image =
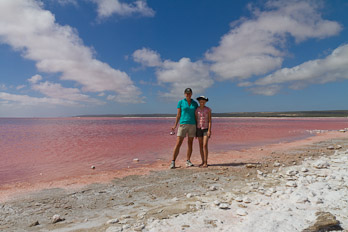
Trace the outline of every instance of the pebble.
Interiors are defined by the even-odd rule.
[[[290,181],[286,183],[286,186],[289,187],[297,187],[297,186],[296,182],[292,181]]]
[[[326,161],[320,160],[318,161],[317,161],[313,164],[313,168],[314,167],[318,169],[325,169],[329,167],[330,166]]]
[[[143,224],[138,224],[140,225],[135,225],[134,229],[133,227],[134,231],[142,231],[145,227],[145,225]]]
[[[135,162],[139,162],[139,159],[138,158],[134,158],[133,161]]]
[[[187,195],[186,193],[186,197],[189,198],[193,197],[194,195],[192,193],[188,193]]]
[[[91,169],[95,169],[95,165],[94,167],[92,164]]]
[[[111,219],[106,222],[106,224],[115,224],[119,222],[119,221],[116,217],[115,219]]]
[[[219,206],[220,209],[229,209],[230,207],[230,205],[226,203],[221,203]]]
[[[245,203],[251,203],[252,201],[250,198],[246,197],[243,199],[244,204]]]
[[[238,202],[243,202],[243,199],[241,197],[237,197],[235,200]]]
[[[217,187],[216,186],[212,186],[208,189],[211,191],[216,191],[217,189]]]
[[[105,232],[122,232],[123,230],[123,228],[122,227],[118,227],[112,226],[113,227],[109,227]]]
[[[236,214],[240,216],[244,216],[248,215],[247,211],[244,210],[240,208],[236,210]]]
[[[53,224],[66,220],[63,218],[61,218],[61,216],[57,214],[53,216],[52,218],[52,222]]]

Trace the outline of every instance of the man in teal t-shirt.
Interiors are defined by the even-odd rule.
[[[173,159],[170,166],[171,169],[175,168],[175,161],[179,153],[184,138],[188,135],[188,143],[186,167],[195,166],[191,163],[190,159],[192,152],[193,139],[196,135],[196,124],[195,111],[198,106],[197,102],[192,99],[192,92],[191,88],[186,88],[184,92],[185,95],[185,99],[179,101],[177,107],[177,112],[176,121],[172,129],[173,133],[179,121],[180,125],[177,132],[177,140],[176,145],[174,149],[173,155]]]

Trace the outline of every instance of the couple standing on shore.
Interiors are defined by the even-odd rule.
[[[175,168],[175,161],[179,153],[184,138],[188,135],[188,142],[187,157],[186,166],[189,167],[194,166],[190,160],[192,152],[193,142],[194,138],[197,137],[199,141],[200,152],[201,156],[202,162],[199,166],[208,167],[207,158],[208,160],[208,141],[211,135],[211,128],[212,124],[211,115],[211,108],[204,106],[208,100],[208,98],[201,96],[197,98],[199,105],[192,98],[192,88],[186,88],[184,92],[185,98],[178,102],[176,120],[171,133],[174,133],[178,123],[181,122],[177,131],[177,139],[175,147],[173,153],[173,158],[170,167],[171,169]]]

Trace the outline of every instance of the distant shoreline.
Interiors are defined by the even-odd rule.
[[[348,117],[348,110],[332,110],[330,111],[298,111],[276,112],[246,112],[224,113],[213,113],[212,116],[215,117],[287,117],[291,118],[302,117]],[[175,117],[177,114],[102,114],[100,115],[78,115],[73,117]]]

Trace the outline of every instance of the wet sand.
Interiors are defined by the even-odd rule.
[[[163,225],[157,223],[164,220],[202,211],[196,204],[195,196],[204,196],[206,204],[211,204],[217,199],[227,193],[242,194],[246,186],[258,178],[258,171],[265,173],[271,173],[274,168],[274,163],[279,162],[284,168],[300,164],[308,157],[319,158],[324,154],[330,156],[335,152],[327,149],[330,145],[337,149],[338,145],[342,146],[341,150],[348,150],[348,133],[334,132],[327,132],[299,141],[275,144],[238,151],[230,151],[219,154],[211,154],[209,161],[209,168],[184,168],[185,154],[181,153],[178,158],[177,165],[182,167],[168,171],[169,161],[159,161],[154,164],[143,166],[139,168],[122,170],[115,172],[106,172],[74,178],[45,183],[8,185],[1,188],[0,219],[0,231],[158,231]],[[195,231],[193,225],[184,225],[180,225],[180,230]],[[213,231],[216,221],[207,224],[206,231]],[[53,217],[58,215],[61,220],[53,224]],[[197,156],[191,160],[196,164],[201,163]]]

